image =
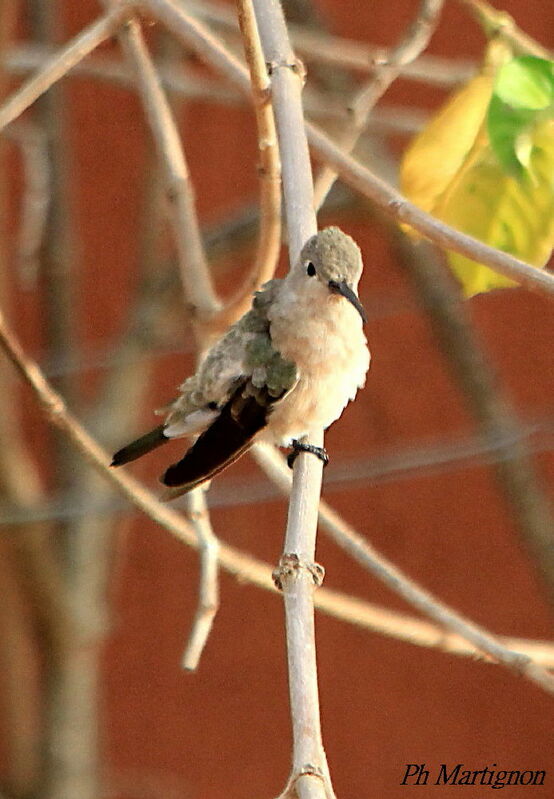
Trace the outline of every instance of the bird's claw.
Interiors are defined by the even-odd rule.
[[[297,440],[292,440],[292,450],[287,457],[287,465],[292,469],[296,459],[301,452],[307,452],[312,454],[319,458],[323,463],[324,467],[328,464],[329,460],[328,454],[325,448],[310,444],[301,442]]]

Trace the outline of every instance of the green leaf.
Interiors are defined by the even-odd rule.
[[[522,143],[523,137],[536,116],[536,112],[525,109],[515,109],[508,106],[494,94],[490,101],[487,117],[487,130],[491,146],[501,165],[509,173],[521,178],[523,169],[527,166],[525,152]]]
[[[553,103],[554,97],[554,62],[533,56],[521,56],[510,61],[499,69],[493,95],[514,109],[542,110],[549,107]]]
[[[554,62],[532,56],[523,56],[511,60],[499,69],[487,115],[487,131],[492,148],[500,163],[507,172],[521,179],[528,166],[530,157],[529,132],[535,124],[542,120],[554,117]]]

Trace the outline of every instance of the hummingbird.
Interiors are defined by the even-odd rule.
[[[114,454],[111,466],[121,466],[176,438],[198,436],[182,458],[168,467],[160,479],[166,487],[165,499],[172,499],[209,480],[238,459],[258,440],[270,442],[282,447],[292,447],[289,466],[300,451],[309,451],[325,462],[329,461],[325,449],[301,441],[310,431],[329,427],[363,386],[370,361],[370,355],[362,327],[367,320],[356,290],[364,267],[360,250],[352,238],[335,226],[320,230],[304,244],[298,261],[284,278],[270,280],[254,295],[251,307],[205,354],[195,373],[180,386],[178,397],[157,413],[166,415],[164,422]]]

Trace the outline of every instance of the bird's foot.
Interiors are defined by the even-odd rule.
[[[304,443],[294,439],[292,442],[292,452],[287,457],[287,465],[292,469],[296,459],[301,452],[307,452],[312,454],[319,458],[323,463],[324,467],[328,464],[329,460],[328,454],[325,448],[316,446],[308,443]]]

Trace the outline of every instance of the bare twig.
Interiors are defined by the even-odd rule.
[[[205,75],[194,75],[189,68],[186,72],[177,62],[170,67],[156,59],[155,63],[161,85],[169,94],[192,100],[199,99],[228,106],[247,105],[249,101],[241,92]],[[127,88],[134,88],[136,84],[133,71],[121,60],[107,56],[90,55],[71,70],[65,77],[86,77]],[[384,105],[374,109],[367,123],[367,130],[396,131],[412,135],[420,130],[429,116],[424,111],[413,108]],[[41,68],[52,54],[51,48],[26,45],[9,48],[4,57],[5,70],[13,74],[24,74]],[[314,118],[347,121],[347,112],[342,101],[323,94],[312,87],[307,86],[304,93],[305,112]]]
[[[374,202],[396,221],[406,223],[441,247],[452,250],[479,262],[529,288],[549,296],[554,296],[554,277],[511,256],[454,229],[436,219],[408,201],[397,191],[353,158],[345,154],[315,125],[306,122],[306,130],[310,144],[319,158],[329,163],[345,182],[357,191]],[[228,80],[243,92],[250,92],[247,72],[237,59],[198,21],[188,16],[169,0],[140,0],[140,6],[158,19]]]
[[[25,190],[22,203],[21,222],[18,234],[18,269],[21,282],[25,288],[35,287],[39,270],[39,256],[44,240],[51,194],[51,172],[48,159],[46,134],[38,125],[19,121],[8,128],[8,136],[20,147],[23,164]]]
[[[35,76],[31,78],[10,96],[0,109],[0,131],[19,116],[39,97],[101,43],[110,37],[131,15],[131,6],[129,0],[126,4],[106,14],[85,29],[49,59]]]
[[[177,62],[170,67],[156,59],[156,66],[161,84],[166,91],[191,99],[201,99],[228,105],[236,105],[238,101],[246,106],[247,100],[238,91],[223,85],[220,80],[211,79],[204,75],[195,75],[191,69],[186,70]],[[90,54],[85,60],[77,63],[64,77],[86,77],[128,88],[136,88],[136,80],[134,72],[121,58],[105,55]],[[22,44],[8,48],[3,57],[3,66],[6,71],[14,75],[23,75],[43,68],[53,54],[52,48],[33,44]]]
[[[351,152],[366,126],[368,118],[373,108],[380,98],[401,73],[404,65],[414,61],[425,48],[438,22],[444,0],[421,0],[417,15],[402,39],[377,68],[373,78],[358,92],[349,106],[350,124],[341,133],[336,143],[342,151]],[[315,205],[318,209],[322,206],[336,178],[337,174],[328,164],[324,164],[316,178],[314,190]]]
[[[244,283],[212,322],[221,331],[225,329],[248,309],[253,292],[273,276],[279,255],[281,243],[281,180],[280,165],[276,131],[272,108],[269,99],[270,84],[256,26],[251,0],[237,0],[239,19],[247,63],[249,67],[258,138],[260,187],[260,230],[257,250],[253,268]]]
[[[376,71],[380,63],[388,57],[387,49],[370,46],[365,43],[313,32],[308,30],[298,30],[297,34],[293,34],[293,40],[299,52],[305,55],[307,59],[339,67],[353,69],[366,73]],[[446,88],[458,85],[471,78],[475,71],[475,65],[466,60],[447,59],[426,54],[413,62],[403,64],[399,75],[403,80],[422,83]]]
[[[517,53],[534,55],[546,59],[551,59],[553,53],[528,36],[525,32],[518,28],[514,20],[507,12],[498,10],[484,0],[457,0],[460,4],[468,8],[477,21],[481,25],[488,37],[500,37],[510,44]]]
[[[204,252],[195,206],[194,194],[187,165],[174,119],[142,35],[139,24],[136,20],[131,20],[120,34],[124,49],[135,70],[139,89],[166,177],[168,198],[170,203],[172,228],[177,247],[181,278],[197,335],[199,325],[205,323],[219,305],[214,289]]]
[[[196,670],[202,653],[209,636],[219,604],[218,569],[219,542],[213,531],[203,494],[205,490],[200,487],[189,493],[186,498],[188,518],[197,536],[200,552],[200,573],[199,600],[197,610],[192,629],[182,661],[183,668],[192,671]]]

